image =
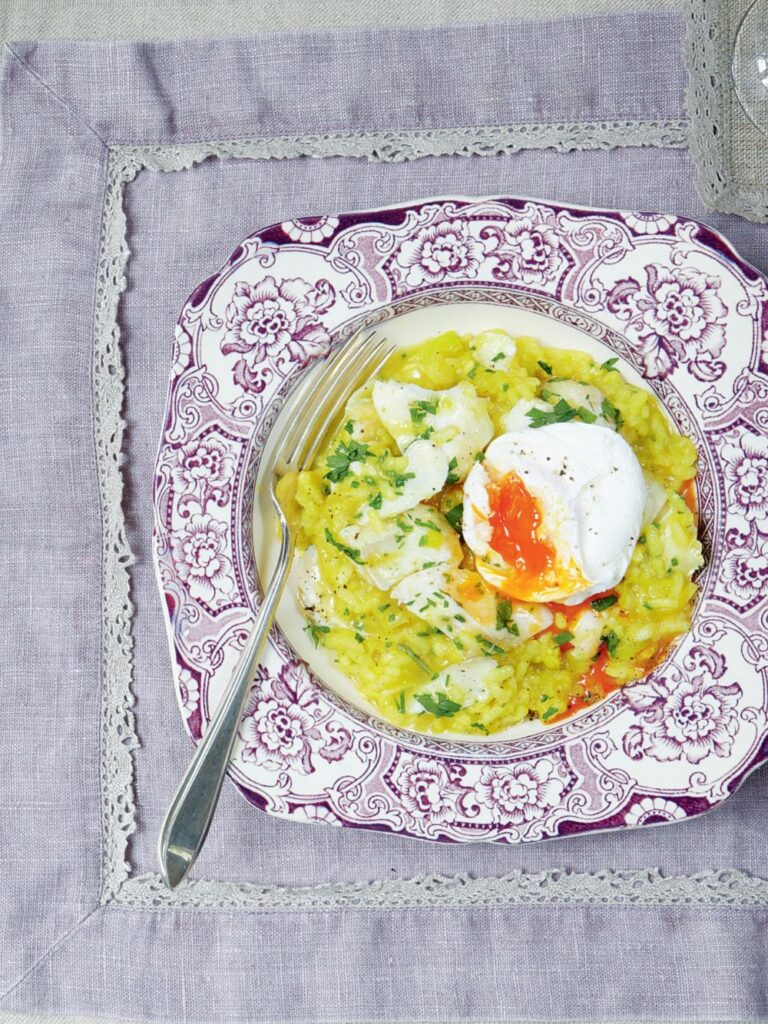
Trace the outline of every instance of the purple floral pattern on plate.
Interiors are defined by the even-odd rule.
[[[281,628],[274,630],[241,724],[229,773],[247,799],[263,810],[304,821],[391,831],[430,840],[526,842],[619,826],[636,827],[680,820],[718,805],[765,758],[768,745],[768,471],[768,386],[761,361],[768,319],[766,282],[708,227],[670,215],[577,209],[533,200],[498,197],[486,199],[439,198],[408,206],[290,221],[258,231],[240,244],[220,272],[196,289],[182,311],[173,340],[172,379],[155,477],[155,559],[165,607],[179,704],[189,735],[199,740],[234,666],[259,600],[249,533],[257,464],[275,418],[305,364],[351,336],[359,325],[470,301],[566,326],[625,362],[644,378],[700,450],[699,507],[707,557],[692,631],[648,677],[560,725],[492,741],[448,739],[406,733],[355,708],[324,686],[298,658]]]
[[[713,380],[722,375],[725,365],[717,360],[725,345],[725,328],[728,310],[718,296],[719,280],[694,270],[651,264],[645,268],[646,281],[642,286],[636,278],[630,278],[617,282],[608,298],[608,308],[626,323],[627,333],[636,340],[647,376],[660,378],[667,377],[679,364],[686,364],[700,380]]]
[[[334,304],[334,290],[328,281],[322,279],[313,284],[299,278],[276,280],[271,274],[254,284],[244,280],[236,282],[231,300],[226,308],[226,333],[221,346],[222,354],[238,353],[240,357],[234,364],[234,381],[247,390],[262,391],[265,367],[282,371],[292,365],[301,365],[311,358],[326,354],[330,346],[330,333],[320,317]]]
[[[624,749],[632,759],[649,755],[660,761],[685,760],[696,765],[707,757],[727,757],[731,752],[738,727],[737,711],[742,691],[737,683],[725,684],[720,681],[726,670],[725,659],[712,652],[707,654],[694,646],[688,656],[700,671],[696,674],[689,675],[670,665],[664,674],[658,672],[626,689],[625,696],[630,706],[637,714],[639,722],[629,728],[623,739]]]

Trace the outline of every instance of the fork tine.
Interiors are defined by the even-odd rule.
[[[281,452],[281,461],[285,467],[294,465],[318,431],[323,431],[339,392],[348,386],[348,382],[359,377],[361,367],[365,367],[385,343],[385,339],[377,338],[376,332],[369,332],[357,342],[346,354],[345,358],[341,359],[315,380],[312,394],[301,413],[297,414],[296,421],[288,430]]]
[[[283,441],[287,440],[307,418],[312,415],[312,406],[307,406],[306,399],[330,374],[334,373],[348,361],[355,350],[359,349],[365,338],[365,329],[360,329],[346,343],[342,345],[334,352],[318,360],[312,365],[308,367],[301,381],[290,397],[291,406],[296,406],[296,417],[291,425],[287,429]]]
[[[385,365],[396,346],[383,337],[360,362],[350,367],[345,377],[334,390],[335,397],[331,406],[324,414],[322,422],[309,425],[316,426],[316,430],[307,430],[301,440],[302,444],[297,443],[293,457],[299,460],[301,470],[311,465],[329,432],[333,427],[339,415],[343,410],[351,393],[364,382],[376,374]]]
[[[365,342],[373,341],[372,347],[361,346],[350,360],[337,373],[333,373],[323,380],[324,387],[312,415],[306,423],[305,429],[297,436],[288,460],[292,462],[303,458],[303,454],[315,438],[326,433],[348,397],[356,381],[360,380],[365,370],[387,342],[385,338],[376,339],[371,334]]]
[[[273,461],[276,465],[284,464],[291,459],[286,457],[286,453],[296,451],[296,438],[303,435],[308,424],[317,414],[317,405],[309,400],[313,394],[327,395],[325,385],[326,381],[335,375],[343,373],[344,369],[367,342],[374,333],[361,329],[331,355],[319,361],[307,371],[303,379],[291,396],[289,400],[293,413],[293,421],[286,426],[285,431],[274,452]]]

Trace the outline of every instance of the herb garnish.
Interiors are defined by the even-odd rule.
[[[383,500],[381,492],[377,492],[377,494],[368,502],[369,506],[377,510],[381,509]]]
[[[504,650],[496,644],[479,634],[475,634],[475,638],[482,647],[486,654],[504,655]]]
[[[476,729],[485,735],[489,735],[489,731],[486,726],[479,722],[474,722],[470,724],[472,728]]]
[[[556,714],[557,714],[558,710],[556,707],[550,707],[541,714],[541,720],[545,722],[547,721]]]
[[[406,654],[431,678],[432,678],[434,674],[432,670],[411,647],[405,644],[399,643],[396,646]]]
[[[398,698],[396,698],[395,703],[396,707],[400,714],[405,714],[405,694],[402,690]]]
[[[579,406],[577,410],[578,415],[581,420],[587,423],[593,423],[597,420],[597,416],[595,413],[583,406]]]
[[[327,526],[324,531],[325,539],[334,547],[341,552],[346,555],[358,564],[365,564],[361,558],[359,549],[354,549],[343,544],[334,538]]]
[[[578,411],[571,406],[564,399],[560,399],[552,409],[546,411],[535,408],[528,410],[526,414],[530,420],[530,426],[533,428],[541,427],[545,425],[567,422],[574,419],[578,416]]]
[[[330,627],[312,623],[303,628],[310,634],[314,647],[317,648],[322,635],[330,632]]]
[[[574,634],[567,630],[564,630],[553,637],[555,643],[560,647],[571,642],[574,638]]]
[[[436,399],[431,401],[421,400],[411,403],[409,408],[411,421],[416,425],[422,423],[427,414],[436,415],[440,399]]]
[[[461,477],[453,471],[457,469],[458,462],[456,457],[452,457],[449,463],[448,468],[449,471],[445,481],[446,485],[451,485],[457,483]]]
[[[424,529],[432,530],[439,533],[441,532],[438,526],[434,523],[416,518],[414,517],[414,523]]]
[[[618,600],[618,595],[612,594],[591,600],[591,603],[594,610],[600,612],[616,604]]]
[[[350,467],[353,462],[366,460],[371,448],[367,444],[354,441],[347,443],[342,441],[338,445],[335,452],[327,458],[326,463],[330,470],[324,476],[333,483],[337,483],[344,479],[350,472]]]
[[[617,430],[620,429],[624,422],[620,411],[616,406],[612,404],[608,398],[604,398],[602,402],[601,410],[606,419],[613,422]]]
[[[396,491],[400,492],[406,481],[415,478],[415,473],[399,473],[393,470],[387,472],[387,478],[393,486]]]
[[[605,361],[599,367],[604,370],[610,371],[612,370],[616,372],[616,364],[618,361],[618,357],[612,357]]]
[[[601,636],[601,643],[604,643],[607,649],[609,656],[612,658],[616,656],[620,639],[616,632],[611,630]]]
[[[551,366],[542,360],[538,360],[538,365],[544,372],[550,376],[552,376],[553,370]]]
[[[460,502],[445,513],[445,517],[451,526],[455,531],[460,532],[463,513],[463,503]]]
[[[516,622],[512,621],[512,607],[510,601],[503,600],[496,605],[496,630],[505,630],[515,636],[519,636],[519,629]]]
[[[433,695],[428,693],[418,694],[414,695],[416,700],[420,703],[425,710],[437,717],[449,717],[453,715],[461,709],[462,705],[452,700],[444,692],[440,692]]]

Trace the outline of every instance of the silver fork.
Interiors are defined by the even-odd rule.
[[[269,478],[270,497],[281,529],[280,548],[275,568],[236,668],[211,722],[197,749],[170,805],[160,833],[158,851],[161,871],[166,884],[173,888],[184,878],[195,861],[207,837],[255,671],[284,588],[295,546],[295,536],[277,498],[276,483],[287,473],[309,468],[351,393],[378,372],[394,350],[394,345],[370,332],[360,331],[329,360],[308,372],[290,400],[290,409],[297,411],[274,446],[271,462],[263,479]]]

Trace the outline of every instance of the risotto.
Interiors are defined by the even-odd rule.
[[[696,450],[692,441],[676,432],[653,395],[625,381],[612,358],[599,365],[584,352],[544,346],[539,340],[489,330],[473,336],[449,332],[396,352],[376,379],[351,397],[342,420],[312,469],[280,481],[279,498],[298,530],[299,595],[313,643],[323,647],[380,715],[396,725],[422,732],[491,735],[529,718],[552,724],[646,674],[690,624],[697,587],[693,577],[702,564],[695,509]]]

